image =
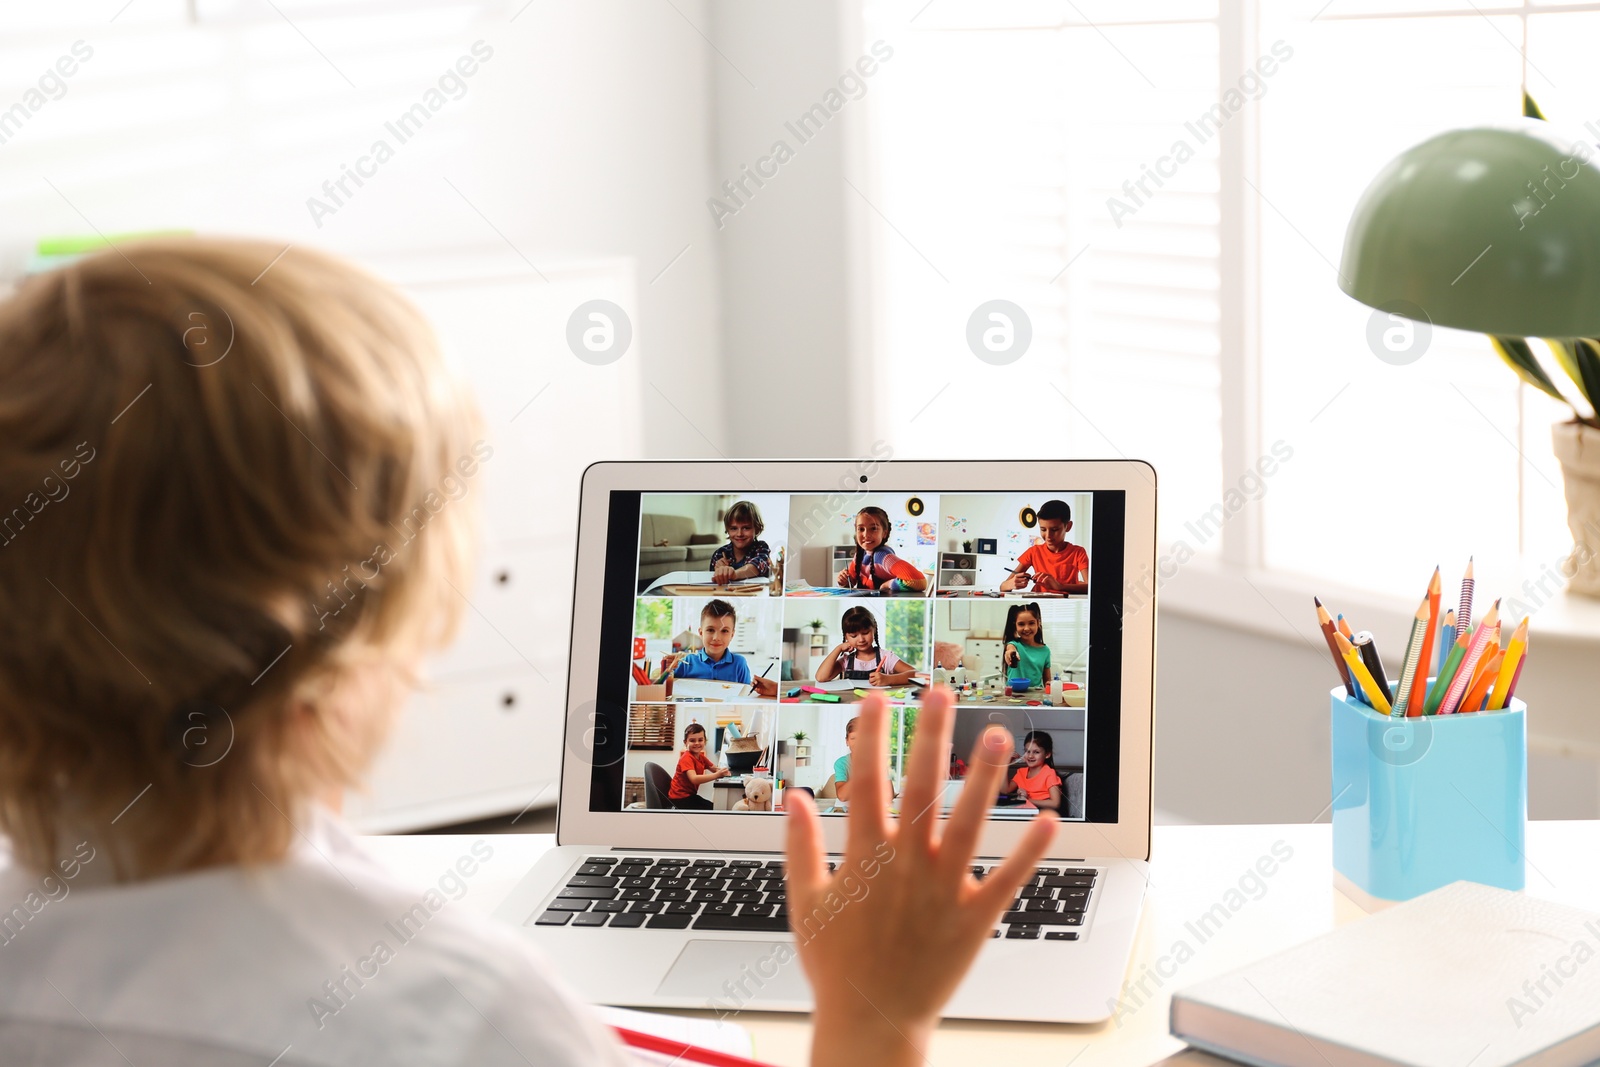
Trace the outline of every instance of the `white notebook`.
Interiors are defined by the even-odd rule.
[[[1515,1064],[1575,1067],[1600,1059],[1600,916],[1499,889],[1459,881],[1236,971],[1178,991],[1172,998],[1170,1024],[1173,1035],[1195,1047],[1246,1063],[1306,1067],[1504,1067]]]

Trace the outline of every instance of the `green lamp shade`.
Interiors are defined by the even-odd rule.
[[[1347,230],[1340,273],[1341,288],[1362,303],[1442,326],[1515,337],[1563,338],[1600,336],[1600,150],[1582,139],[1561,140],[1548,124],[1530,119],[1513,125],[1446,132],[1407,150],[1384,168],[1362,195]]]

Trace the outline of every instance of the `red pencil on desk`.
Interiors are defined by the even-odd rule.
[[[737,1055],[692,1045],[681,1041],[620,1027],[612,1027],[623,1043],[631,1047],[675,1058],[674,1062],[709,1065],[709,1067],[770,1067],[763,1063]]]

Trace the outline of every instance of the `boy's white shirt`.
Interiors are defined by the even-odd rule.
[[[0,1057],[4,1064],[142,1064],[301,1067],[368,1063],[434,1065],[624,1065],[632,1060],[590,1010],[567,993],[542,957],[512,931],[459,907],[445,891],[426,896],[401,885],[361,849],[345,825],[319,809],[284,861],[253,870],[223,868],[128,885],[102,885],[110,858],[91,859],[71,881],[8,867],[0,872]]]

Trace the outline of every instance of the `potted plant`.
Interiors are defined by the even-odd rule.
[[[811,630],[815,633],[820,633],[825,625],[824,621],[820,619],[814,619],[808,624]]]
[[[1540,361],[1525,338],[1491,337],[1492,346],[1524,382],[1571,407],[1574,417],[1552,427],[1553,450],[1562,467],[1568,511],[1568,527],[1574,539],[1574,551],[1561,568],[1568,577],[1570,591],[1600,598],[1600,339],[1553,339],[1545,342],[1576,393],[1576,399],[1562,390]]]

